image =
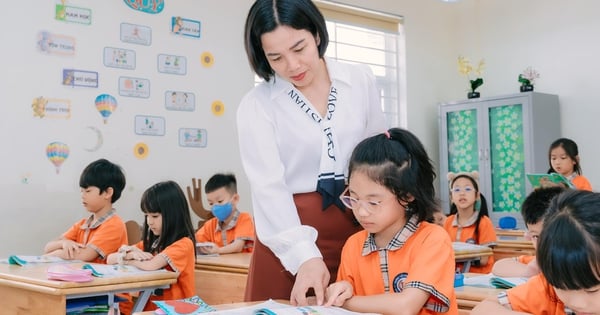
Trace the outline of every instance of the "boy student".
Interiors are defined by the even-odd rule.
[[[237,182],[234,174],[224,174],[220,173],[212,176],[205,185],[205,191],[209,205],[211,206],[214,217],[210,219],[197,231],[195,236],[197,242],[209,242],[208,246],[200,246],[199,251],[205,254],[224,254],[242,252],[252,252],[254,243],[255,235],[254,225],[250,214],[238,211],[237,206],[239,200],[239,196],[237,192]]]
[[[533,247],[537,250],[537,242],[543,226],[544,217],[551,200],[567,188],[560,186],[551,186],[553,187],[540,188],[536,189],[529,194],[524,201],[521,208],[521,212],[527,228],[526,236],[531,239]],[[540,272],[535,256],[531,255],[522,255],[517,257],[504,258],[496,262],[493,267],[492,274],[503,277],[532,277]]]
[[[55,256],[69,260],[79,260],[100,263],[104,263],[108,254],[118,251],[119,247],[128,243],[125,224],[113,208],[113,203],[119,199],[126,183],[125,176],[121,167],[105,159],[99,159],[89,164],[83,171],[80,177],[79,184],[81,188],[81,196],[83,205],[91,215],[77,222],[58,239],[48,242],[43,250],[45,254]]]

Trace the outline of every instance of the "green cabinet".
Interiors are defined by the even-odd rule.
[[[526,178],[526,173],[544,173],[549,169],[548,150],[551,142],[559,138],[561,134],[558,96],[534,92],[444,103],[439,105],[440,155],[439,175],[440,181],[440,199],[445,212],[449,212],[449,188],[447,178],[447,172],[478,171],[480,175],[480,190],[487,200],[491,218],[497,226],[499,217],[510,216],[516,217],[520,227],[524,228],[520,212],[521,203],[530,191],[531,187]]]

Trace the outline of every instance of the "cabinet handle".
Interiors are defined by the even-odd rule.
[[[484,160],[487,160],[485,161],[489,160],[489,151],[488,149],[484,149],[483,152],[484,152],[483,156],[484,154]]]

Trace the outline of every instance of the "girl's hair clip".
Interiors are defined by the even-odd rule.
[[[387,131],[384,131],[384,135],[385,135],[387,139],[391,139],[391,134],[390,136],[389,130],[385,130]]]

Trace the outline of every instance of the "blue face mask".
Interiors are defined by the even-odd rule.
[[[212,207],[212,212],[215,217],[220,221],[225,221],[230,215],[232,213],[233,207],[231,202],[227,202],[229,203],[221,204],[214,204]]]

